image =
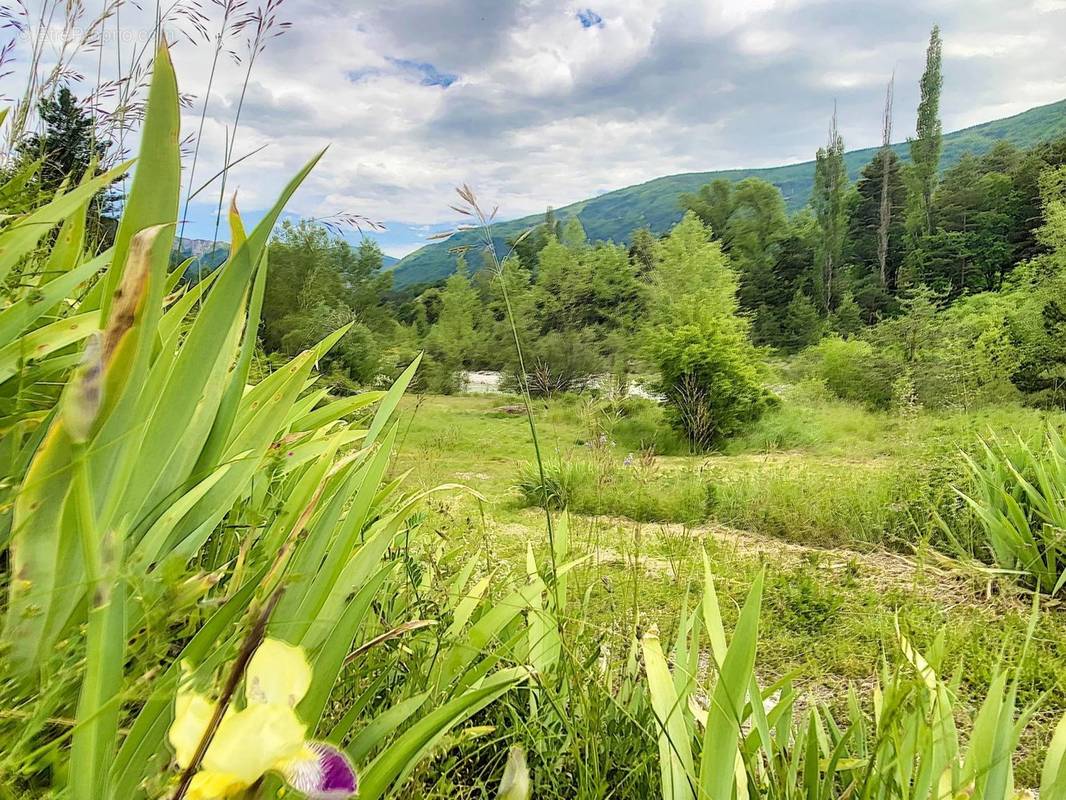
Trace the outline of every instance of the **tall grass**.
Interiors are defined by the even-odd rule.
[[[648,690],[657,723],[663,800],[722,799],[738,797],[793,798],[1016,798],[1012,761],[1021,734],[1036,707],[1017,708],[1018,675],[1005,668],[996,668],[988,693],[966,732],[959,729],[956,698],[959,677],[943,678],[943,637],[936,641],[927,655],[920,654],[897,628],[896,666],[885,665],[868,699],[849,691],[846,718],[841,722],[822,703],[799,710],[799,696],[788,680],[762,689],[755,668],[762,580],[755,580],[731,638],[727,643],[709,566],[705,565],[706,577],[700,613],[683,615],[672,657],[669,661],[655,632],[646,633],[642,641]],[[1046,756],[1040,789],[1041,799],[1066,797],[1066,720],[1058,728]],[[697,657],[705,636],[711,653],[711,669],[702,675]],[[1032,637],[1040,619],[1035,606],[1028,635]]]
[[[1035,589],[1055,596],[1066,586],[1066,441],[1053,429],[1049,429],[1042,446],[1035,450],[1019,438],[1012,444],[982,442],[981,451],[977,458],[964,455],[974,489],[969,494],[960,489],[958,493],[977,516],[981,536],[979,554],[958,536],[949,524],[942,523],[943,531],[964,555],[981,555],[1003,571],[1019,575]]]
[[[305,649],[316,678],[298,710],[310,733],[347,747],[362,777],[361,798],[383,797],[435,752],[450,729],[525,679],[528,670],[495,654],[497,638],[531,606],[533,588],[493,601],[461,579],[439,609],[424,604],[436,574],[424,568],[416,513],[424,493],[412,494],[388,472],[396,431],[392,416],[418,365],[414,362],[390,390],[335,399],[315,385],[314,364],[344,333],[343,328],[256,383],[249,384],[266,276],[268,238],[284,204],[319,160],[317,156],[293,179],[261,222],[248,232],[234,209],[229,216],[233,246],[225,266],[190,290],[176,289],[184,266],[168,272],[180,198],[179,97],[166,46],[157,52],[139,158],[113,249],[93,259],[83,253],[84,214],[88,200],[129,164],[74,188],[0,230],[0,277],[34,274],[42,261],[52,267],[0,312],[0,380],[12,398],[0,439],[5,481],[3,679],[0,683],[0,788],[10,796],[104,800],[168,796],[178,780],[165,739],[179,684],[215,685],[251,629]],[[451,619],[447,629],[436,631],[424,612]]]

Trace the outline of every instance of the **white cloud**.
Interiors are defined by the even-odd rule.
[[[289,207],[294,213],[321,216],[343,210],[417,226],[449,220],[454,186],[467,181],[500,205],[502,217],[529,213],[665,174],[685,171],[776,164],[809,157],[821,142],[835,101],[848,146],[876,144],[884,81],[897,71],[897,129],[903,137],[912,125],[928,27],[938,21],[945,40],[944,123],[950,129],[1066,97],[1066,2],[1059,0],[733,0],[712,3],[687,0],[370,0],[356,5],[342,0],[284,0],[280,16],[295,23],[290,33],[271,41],[255,66],[245,99],[235,148],[238,155],[265,144],[266,149],[234,170],[230,180],[247,212],[264,208],[305,160],[328,143],[330,151]],[[243,71],[223,59],[208,108],[197,180],[218,170],[240,93]],[[181,43],[173,51],[183,90],[201,96],[183,118],[184,130],[195,131],[211,65],[209,49]],[[212,215],[217,196],[193,208],[200,220]],[[413,246],[421,235],[407,227],[403,247]]]

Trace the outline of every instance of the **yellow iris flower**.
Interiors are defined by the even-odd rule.
[[[228,708],[203,758],[200,770],[194,777],[187,795],[188,800],[223,800],[247,789],[268,772],[279,772],[296,788],[312,798],[349,798],[356,790],[355,774],[345,756],[330,745],[306,741],[306,728],[294,710],[311,685],[312,672],[302,649],[274,639],[265,639],[250,660],[245,677],[245,708]],[[190,763],[215,711],[216,704],[205,696],[191,691],[179,691],[175,705],[175,719],[167,734],[178,764],[183,770]]]

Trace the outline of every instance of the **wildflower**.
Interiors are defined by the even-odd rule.
[[[632,466],[634,462],[634,454],[630,452],[625,456],[623,463],[623,467],[627,467],[627,468]]]
[[[269,772],[279,773],[291,787],[311,800],[342,800],[353,796],[357,789],[357,776],[346,755],[329,744],[306,740],[306,727],[298,718],[295,708],[311,686],[312,673],[302,649],[273,639],[265,639],[248,664],[245,683],[246,706],[241,710],[227,709],[203,758],[200,770],[194,777],[187,796],[189,800],[223,800],[245,791]],[[189,691],[179,691],[175,705],[175,719],[169,731],[169,739],[180,767],[189,765],[215,711],[216,704],[203,695]]]

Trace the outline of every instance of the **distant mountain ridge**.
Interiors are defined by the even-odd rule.
[[[558,219],[579,218],[590,240],[626,242],[634,229],[647,226],[655,233],[665,232],[682,218],[677,198],[719,177],[737,181],[750,177],[762,178],[780,188],[790,211],[798,210],[808,202],[813,184],[814,161],[769,168],[728,170],[671,175],[613,191],[556,209]],[[944,135],[941,167],[947,168],[958,162],[964,153],[984,154],[1002,139],[1025,148],[1066,135],[1066,99],[1009,117],[984,123]],[[477,233],[462,233],[446,241],[427,245],[400,260],[393,269],[394,283],[399,287],[439,281],[455,271],[455,256],[448,251],[456,246],[476,243]],[[501,252],[505,252],[506,239],[541,221],[543,215],[537,214],[493,225],[493,238]],[[848,152],[844,159],[853,181],[880,148],[867,148]],[[905,142],[892,146],[904,160],[909,160],[909,148]]]
[[[176,238],[173,248],[173,256],[175,263],[191,258],[195,259],[185,268],[184,279],[188,282],[195,283],[222,265],[229,256],[230,243],[226,242],[189,238]],[[401,259],[382,253],[382,270],[389,270],[398,263]]]
[[[199,257],[212,252],[217,249],[223,248],[228,250],[229,243],[203,239],[187,238],[176,238],[174,245],[174,249],[180,253],[184,253],[186,258],[191,257]]]

